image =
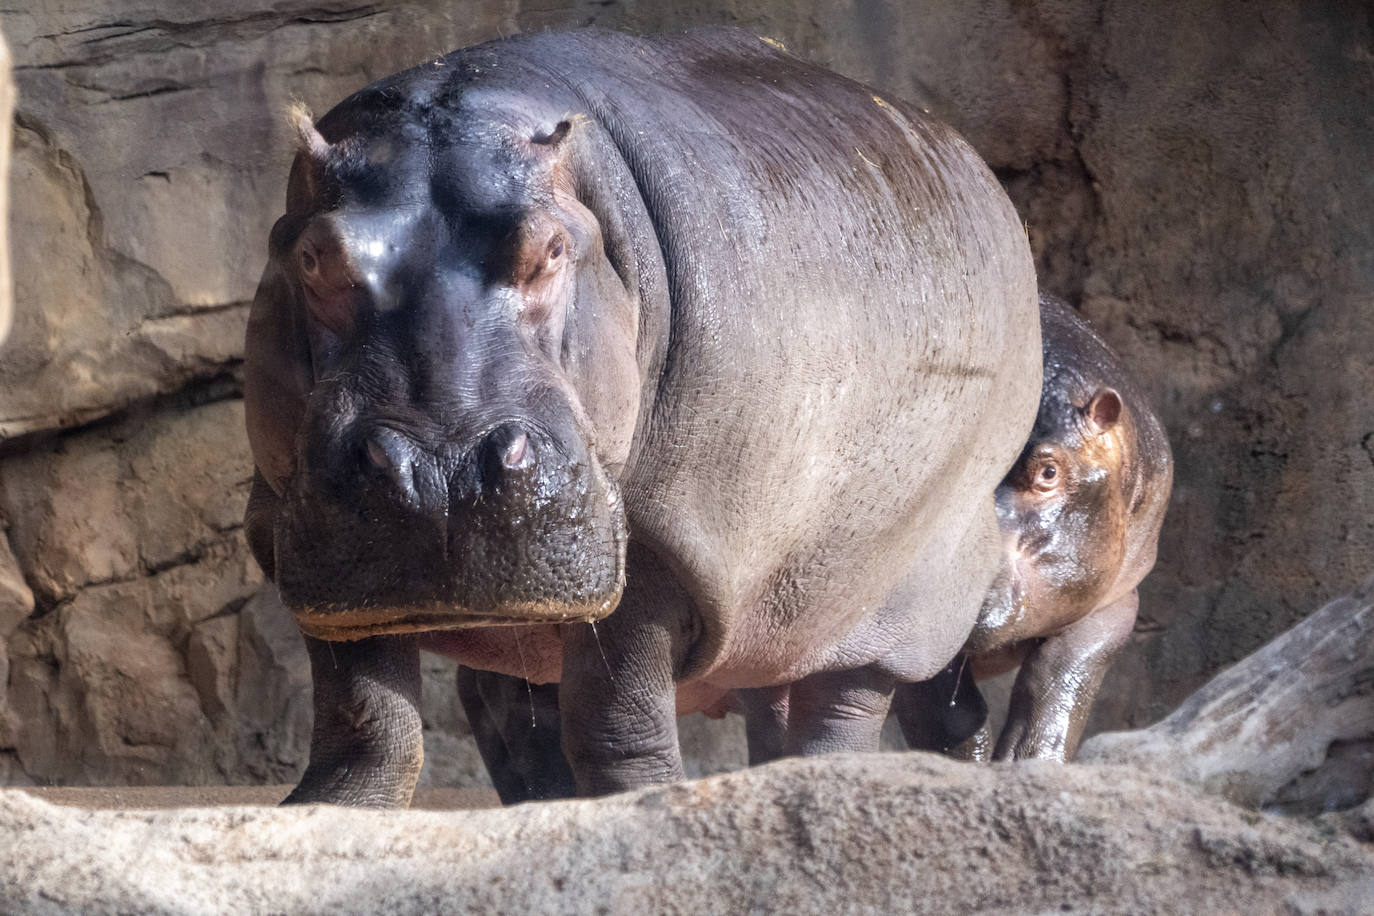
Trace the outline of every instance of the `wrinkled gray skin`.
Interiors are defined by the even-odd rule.
[[[1076,750],[1093,702],[1108,667],[1131,633],[1137,615],[1137,586],[1154,565],[1158,538],[1172,487],[1172,456],[1163,426],[1103,340],[1065,302],[1041,295],[1044,385],[1035,427],[1015,466],[995,492],[1006,566],[986,598],[978,622],[961,656],[930,682],[899,687],[895,708],[910,745],[983,760],[993,748],[985,721],[986,707],[974,681],[1019,666],[1006,723],[992,754],[998,759],[1070,759]]]
[[[967,641],[1001,558],[992,492],[1030,430],[1041,384],[1035,282],[1025,233],[1004,192],[974,152],[946,126],[739,31],[706,30],[650,40],[597,31],[529,35],[461,51],[386,79],[347,99],[316,124],[298,114],[300,148],[248,328],[245,399],[257,477],[246,520],[251,545],[308,637],[317,715],[309,766],[289,801],[406,805],[420,764],[417,651],[423,646],[462,662],[461,693],[505,798],[606,793],[682,777],[675,715],[717,707],[730,692],[791,684],[783,750],[793,754],[874,747],[895,685],[936,675]]]

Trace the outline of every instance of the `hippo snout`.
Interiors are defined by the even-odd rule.
[[[594,618],[608,614],[617,603],[624,579],[625,521],[617,488],[576,437],[558,437],[531,420],[513,419],[495,423],[460,447],[435,446],[391,426],[359,424],[356,430],[336,435],[338,443],[315,450],[316,462],[289,489],[274,531],[278,585],[305,632],[323,639],[352,639],[392,632]]]

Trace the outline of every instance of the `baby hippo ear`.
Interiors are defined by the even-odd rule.
[[[1085,411],[1086,417],[1091,428],[1099,434],[1109,429],[1118,422],[1122,409],[1122,402],[1119,394],[1115,389],[1108,387],[1103,387],[1096,392]]]

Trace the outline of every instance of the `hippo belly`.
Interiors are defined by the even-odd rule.
[[[1023,227],[993,175],[959,136],[924,113],[792,57],[751,34],[711,28],[653,40],[591,30],[523,37],[471,48],[364,89],[317,122],[299,114],[300,152],[249,327],[246,394],[250,436],[260,473],[249,512],[250,540],[310,639],[337,649],[312,651],[318,703],[383,703],[402,721],[415,646],[447,652],[471,668],[558,685],[563,744],[581,793],[597,793],[681,776],[673,712],[716,705],[723,691],[791,683],[796,753],[864,746],[894,684],[935,674],[966,641],[1000,560],[992,493],[1029,433],[1041,384],[1035,281]],[[349,800],[380,776],[329,776],[331,750],[315,757],[293,800]],[[366,679],[339,667],[337,646],[348,645]],[[368,759],[404,756],[387,736]],[[362,740],[331,736],[329,749]]]

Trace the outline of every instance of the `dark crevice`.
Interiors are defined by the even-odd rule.
[[[143,323],[148,323],[182,317],[196,317],[249,308],[252,302],[236,301],[211,305],[197,306],[181,304],[160,311],[143,319]]]
[[[193,545],[166,560],[156,563],[140,562],[137,569],[131,574],[111,577],[82,583],[69,594],[58,596],[41,591],[34,582],[27,582],[34,594],[35,608],[28,616],[27,621],[38,621],[76,600],[82,593],[92,589],[131,583],[155,577],[172,570],[197,564],[206,560],[223,541],[207,540]],[[237,612],[251,596],[245,596],[230,603],[207,619]],[[231,534],[240,529],[243,525],[232,525],[222,529],[213,529],[216,533]]]
[[[191,47],[213,44],[225,40],[238,40],[290,26],[342,23],[380,15],[385,11],[377,6],[369,4],[343,10],[307,9],[285,17],[275,12],[254,13],[246,16],[199,20],[184,23],[161,19],[143,21],[119,20],[94,24],[55,34],[36,36],[40,39],[59,40],[65,37],[103,31],[114,34],[98,35],[81,41],[82,56],[58,60],[51,63],[15,65],[14,72],[87,68],[101,66],[118,59],[141,53],[162,53],[169,44]]]
[[[142,419],[163,412],[182,412],[217,402],[242,398],[241,361],[236,360],[228,364],[218,366],[210,373],[193,377],[175,391],[146,397],[88,419],[80,419],[68,425],[26,433],[0,442],[0,459],[22,453],[36,450],[64,438],[113,428],[132,420]],[[19,416],[10,420],[27,419]]]
[[[254,593],[250,593],[233,599],[213,614],[196,622],[195,626],[198,627],[209,621],[238,615],[252,598]]]
[[[69,603],[74,599],[75,595],[61,598],[45,594],[35,587],[33,582],[29,582],[30,587],[33,592],[35,601],[34,609],[27,617],[28,622],[40,621]],[[26,572],[25,576],[27,581],[28,576]]]
[[[156,563],[142,562],[142,574],[130,577],[122,581],[131,581],[143,578],[152,578],[168,571],[198,563],[205,558],[209,545],[204,543],[197,543],[163,561]]]
[[[105,102],[115,102],[152,97],[162,95],[190,91],[201,87],[186,85],[166,85],[130,93],[109,95]]]

